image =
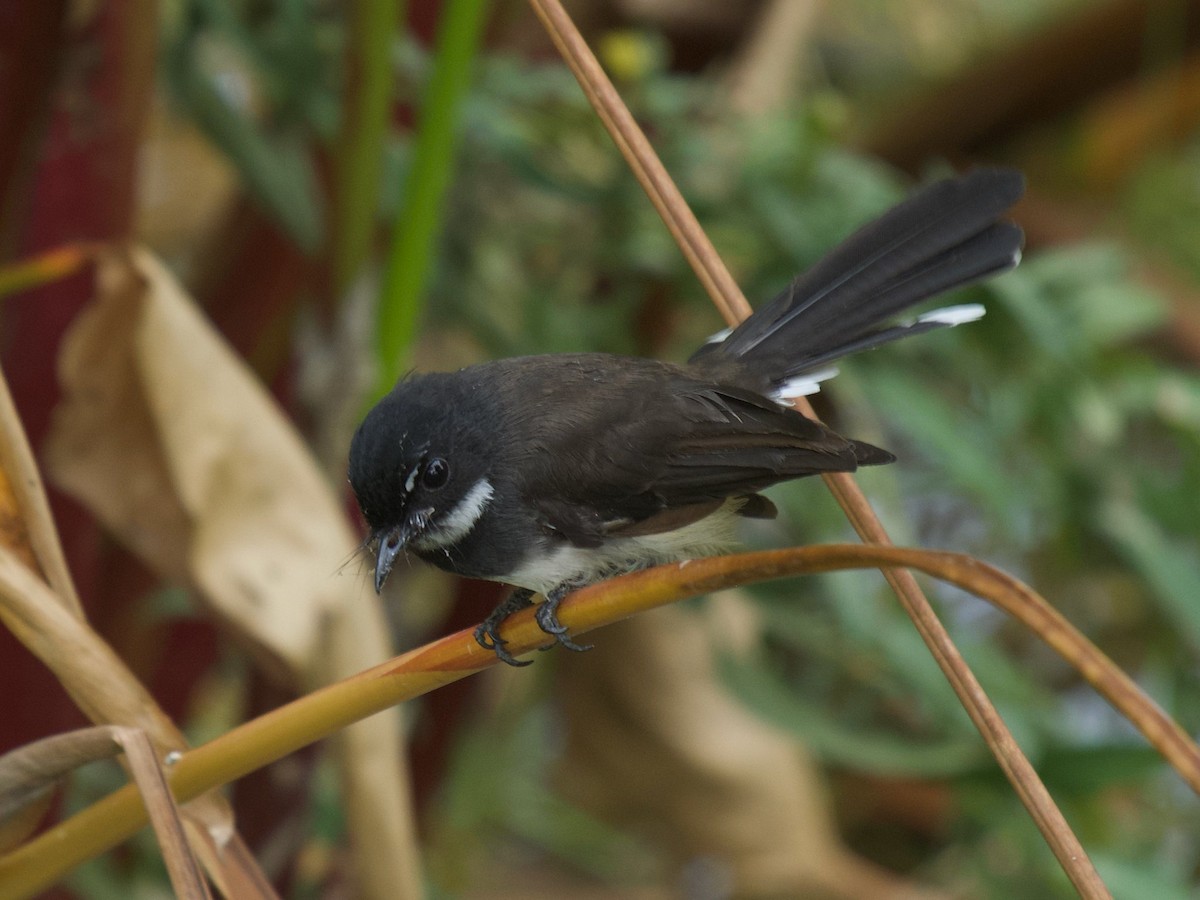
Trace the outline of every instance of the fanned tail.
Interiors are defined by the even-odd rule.
[[[979,318],[982,307],[956,307],[931,312],[909,322],[879,328],[880,324],[926,298],[1012,268],[1019,262],[1023,237],[1020,227],[1001,218],[1025,190],[1023,175],[1012,169],[985,168],[928,186],[849,237],[722,340],[706,344],[691,359],[701,365],[732,357],[777,385],[844,356],[914,334]]]

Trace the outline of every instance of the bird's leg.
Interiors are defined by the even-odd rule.
[[[559,622],[557,615],[558,608],[562,601],[576,585],[566,583],[557,586],[546,593],[544,602],[538,606],[535,612],[535,617],[540,628],[545,632],[553,636],[560,645],[569,650],[580,652],[592,649],[593,645],[580,645],[571,640],[567,632],[567,628]]]
[[[531,605],[534,591],[523,588],[516,588],[476,629],[473,636],[484,649],[493,650],[499,659],[509,665],[517,667],[530,665],[532,660],[521,661],[512,656],[504,647],[507,642],[499,636],[499,628],[509,616]]]

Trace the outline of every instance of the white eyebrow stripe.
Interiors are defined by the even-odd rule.
[[[410,470],[406,477],[404,487],[406,493],[410,493],[413,491],[418,473],[420,469],[420,463],[418,463]]]
[[[433,529],[425,534],[420,542],[423,547],[441,548],[452,545],[469,533],[484,513],[494,494],[494,487],[487,478],[480,478],[449,512],[435,520]]]

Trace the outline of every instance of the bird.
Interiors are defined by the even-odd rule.
[[[928,184],[844,240],[741,324],[709,338],[684,364],[603,353],[560,353],[506,358],[447,372],[404,376],[366,415],[350,441],[347,475],[369,531],[375,590],[380,593],[398,557],[409,554],[459,576],[503,582],[515,588],[475,630],[476,641],[510,665],[526,665],[507,651],[499,628],[510,615],[543,597],[534,614],[541,629],[568,650],[584,650],[557,618],[560,602],[574,589],[641,568],[718,554],[735,545],[738,519],[774,517],[776,507],[760,492],[779,481],[894,462],[891,452],[838,433],[792,408],[793,398],[816,391],[840,358],[914,335],[975,320],[985,312],[980,305],[951,306],[898,321],[897,317],[920,301],[1017,266],[1023,246],[1023,231],[1005,215],[1024,192],[1024,176],[1015,169],[988,167]]]

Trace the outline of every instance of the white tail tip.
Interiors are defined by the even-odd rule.
[[[836,376],[839,370],[833,366],[787,379],[776,386],[769,396],[776,402],[785,405],[790,405],[789,401],[801,396],[807,396],[820,392],[820,383]]]
[[[705,345],[719,343],[723,342],[733,331],[734,327],[730,326],[709,336],[704,343]]]
[[[951,327],[976,321],[983,317],[986,311],[982,304],[966,304],[932,310],[919,316],[916,321],[921,324],[930,322],[946,325]]]

